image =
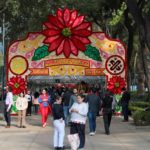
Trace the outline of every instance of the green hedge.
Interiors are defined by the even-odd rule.
[[[136,102],[132,101],[134,102],[130,102],[129,105],[129,109],[132,111],[136,111],[136,110],[140,111],[144,111],[146,109],[144,108],[150,107],[150,102],[138,101]]]
[[[146,108],[150,107],[150,102],[140,101],[133,101],[129,103],[129,109],[131,110],[133,119],[136,126],[137,125],[150,125],[150,111],[145,111],[145,107]]]
[[[141,126],[142,124],[142,126],[145,125],[150,125],[150,111],[141,111],[137,110],[139,111],[135,111],[132,116],[133,116],[133,118],[135,125]]]
[[[137,92],[130,92],[131,98],[131,100],[136,101],[147,101],[148,99],[148,93],[140,94],[140,93],[136,91]]]

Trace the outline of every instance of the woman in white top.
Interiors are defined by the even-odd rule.
[[[25,119],[26,115],[26,111],[28,106],[28,99],[24,97],[24,93],[20,93],[20,94],[16,101],[16,107],[18,111],[18,127],[21,128],[26,128],[26,123]]]
[[[77,102],[75,102],[72,106],[69,111],[70,111],[71,115],[71,125],[70,134],[74,134],[78,133],[80,141],[80,144],[78,150],[82,150],[81,149],[83,150],[85,143],[85,127],[86,121],[88,110],[88,104],[84,102],[84,97],[85,99],[84,95],[80,94],[77,97]]]

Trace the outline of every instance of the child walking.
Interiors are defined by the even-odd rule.
[[[56,102],[54,103],[52,108],[53,112],[53,116],[54,122],[53,121],[54,127],[54,146],[55,150],[63,150],[64,146],[64,142],[65,130],[64,113],[63,110],[63,106],[61,104],[62,100],[63,99],[59,96],[56,97]]]
[[[75,102],[72,106],[69,111],[70,111],[71,115],[71,123],[70,134],[75,134],[77,133],[79,137],[80,141],[80,146],[79,144],[78,150],[82,150],[84,149],[85,141],[85,127],[86,121],[88,110],[88,104],[84,102],[84,95],[80,94],[77,97],[77,102]]]

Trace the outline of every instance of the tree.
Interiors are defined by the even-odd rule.
[[[42,24],[43,21],[45,21],[48,15],[52,11],[51,6],[50,0],[45,1],[45,0],[5,0],[1,0],[0,5],[1,6],[0,10],[0,14],[2,17],[4,13],[5,15],[5,21],[7,24],[8,25],[7,34],[6,36],[10,38],[11,41],[14,40],[25,37],[25,36],[27,33],[28,32],[38,31],[42,30],[43,25]],[[1,23],[2,22],[2,18],[0,18]]]
[[[125,0],[126,3],[128,7],[129,12],[132,16],[134,20],[137,27],[139,37],[140,49],[140,54],[142,62],[143,70],[144,70],[145,78],[147,85],[149,93],[150,93],[150,81],[149,68],[150,64],[149,60],[150,52],[150,27],[149,29],[150,23],[150,1],[144,0]]]

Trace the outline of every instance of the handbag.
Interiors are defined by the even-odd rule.
[[[44,103],[43,101],[43,106],[46,107],[48,107],[48,102],[46,100]]]
[[[77,150],[79,146],[80,142],[78,134],[70,134],[66,137],[68,137],[68,140],[71,146],[71,150]]]

